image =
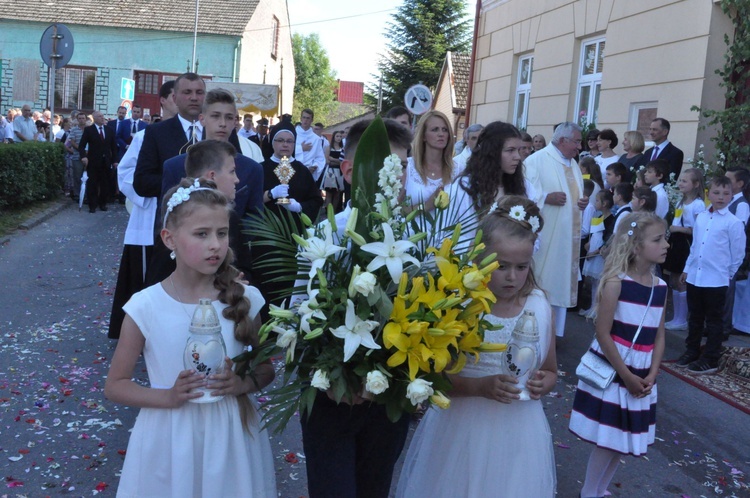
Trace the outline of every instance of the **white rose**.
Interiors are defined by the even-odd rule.
[[[389,386],[388,379],[381,371],[375,370],[367,373],[365,389],[369,392],[377,395],[385,391]]]
[[[322,391],[327,391],[330,387],[330,383],[327,372],[320,370],[316,370],[313,376],[311,383],[312,386]]]
[[[435,393],[431,386],[432,382],[425,381],[424,379],[416,379],[407,386],[407,393],[406,397],[410,399],[411,403],[416,406],[418,404],[428,399],[428,398]]]
[[[364,296],[368,296],[373,290],[377,284],[376,278],[373,273],[368,272],[364,272],[354,278],[352,282],[352,286],[354,290]]]

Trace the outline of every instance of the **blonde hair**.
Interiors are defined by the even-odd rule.
[[[442,160],[441,169],[443,184],[447,185],[452,182],[453,168],[453,164],[454,138],[452,133],[450,121],[446,115],[440,111],[432,110],[422,116],[417,126],[412,148],[412,154],[415,168],[424,182],[428,182],[424,170],[423,164],[426,148],[425,137],[427,122],[430,118],[435,117],[442,119],[448,129],[448,140],[445,147],[442,152]]]
[[[492,253],[491,249],[496,240],[507,239],[519,239],[526,240],[533,246],[538,238],[538,234],[544,226],[544,222],[537,204],[525,197],[512,195],[502,196],[495,209],[490,212],[481,220],[480,227],[482,234],[482,241],[486,247],[477,260],[482,260]],[[519,291],[519,297],[526,297],[535,289],[539,288],[535,278],[532,260],[526,281]],[[524,221],[511,217],[510,210],[516,206],[521,206],[526,214]],[[538,231],[534,232],[532,225],[528,221],[532,216],[536,216],[539,221]]]
[[[602,301],[602,293],[604,285],[609,281],[615,279],[621,280],[623,274],[626,274],[634,263],[636,258],[636,248],[643,246],[646,229],[659,223],[666,232],[667,226],[665,220],[652,212],[639,211],[628,214],[619,224],[617,230],[613,236],[610,252],[607,256],[597,292],[597,307]]]
[[[630,146],[630,151],[638,154],[643,152],[645,148],[645,143],[643,135],[637,131],[626,131],[623,137],[629,140]]]
[[[692,190],[692,194],[698,199],[705,200],[704,193],[705,189],[704,180],[704,176],[702,171],[696,168],[690,168],[682,170],[682,173],[687,173],[691,176],[693,183],[698,185]],[[680,204],[680,205],[684,205],[684,194]]]

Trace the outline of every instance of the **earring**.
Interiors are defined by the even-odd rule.
[[[171,250],[170,257],[173,260],[177,259],[176,258],[176,254],[174,250],[172,252]]]

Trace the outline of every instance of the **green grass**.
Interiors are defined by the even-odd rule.
[[[28,219],[44,211],[60,200],[58,199],[50,199],[21,207],[8,209],[0,211],[0,237],[10,234],[16,231],[19,225]]]

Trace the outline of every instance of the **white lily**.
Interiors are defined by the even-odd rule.
[[[344,339],[344,362],[348,361],[356,351],[359,346],[362,345],[370,349],[381,349],[381,346],[376,343],[370,332],[379,325],[379,322],[371,320],[362,320],[355,314],[354,304],[351,300],[347,300],[347,308],[345,320],[345,324],[330,330],[333,335],[338,338]]]
[[[271,330],[278,334],[276,345],[282,348],[286,348],[287,349],[286,353],[287,361],[293,361],[296,344],[298,335],[296,330],[292,329],[286,329],[280,326],[273,326]]]
[[[403,240],[395,241],[394,235],[391,226],[387,223],[382,223],[383,235],[383,242],[374,242],[363,245],[361,249],[376,256],[367,266],[367,270],[371,272],[385,265],[394,283],[398,283],[402,274],[404,264],[408,262],[419,265],[419,261],[406,252],[416,247],[415,244],[407,240]]]
[[[311,333],[310,319],[315,318],[325,320],[325,316],[322,310],[318,309],[318,303],[316,299],[319,290],[311,290],[309,299],[302,302],[300,305],[298,312],[301,317],[300,322],[300,329],[307,334]]]
[[[313,237],[307,239],[308,246],[305,251],[300,251],[299,256],[308,260],[312,263],[309,273],[311,280],[316,274],[318,269],[322,269],[328,257],[344,250],[344,248],[333,244],[332,239],[332,230],[330,224],[324,225],[324,232],[325,238]]]

